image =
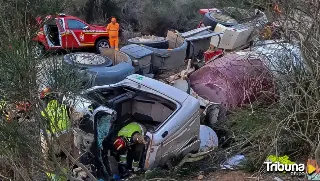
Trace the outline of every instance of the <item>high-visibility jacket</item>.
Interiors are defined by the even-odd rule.
[[[6,101],[2,99],[0,99],[0,110],[4,110],[6,105]]]
[[[109,23],[107,26],[107,31],[109,34],[109,38],[118,38],[119,36],[119,31],[120,27],[118,23],[112,24],[114,23]]]
[[[68,180],[65,175],[67,175],[68,171],[67,169],[63,168],[62,170],[63,174],[60,175],[48,172],[46,172],[48,178],[52,181],[66,181]]]
[[[46,111],[42,111],[42,117],[43,115],[46,119],[47,118],[47,114],[50,122],[50,126],[53,134],[54,133],[55,133],[67,130],[68,129],[71,127],[67,109],[66,105],[60,104],[59,104],[57,100],[51,100],[48,104],[45,110]],[[50,133],[50,132],[47,128],[47,132]]]
[[[142,125],[136,122],[133,122],[125,126],[118,132],[118,136],[122,136],[128,138],[126,139],[130,139],[133,135],[133,134],[137,132],[141,134],[142,135],[144,135],[146,133],[146,129],[145,126]]]
[[[6,110],[7,103],[4,98],[0,96],[0,117],[4,117],[5,119],[9,121],[10,117],[7,111]]]

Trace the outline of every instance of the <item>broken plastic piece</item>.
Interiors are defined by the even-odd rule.
[[[213,148],[218,146],[218,137],[216,133],[209,127],[204,125],[200,125],[200,141],[201,139],[200,148],[199,152],[205,152]]]
[[[245,160],[245,156],[243,155],[236,155],[226,160],[225,162],[220,165],[222,168],[223,169],[233,169],[231,170],[235,169],[235,167],[239,166],[241,163],[242,162]]]

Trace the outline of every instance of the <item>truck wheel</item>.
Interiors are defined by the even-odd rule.
[[[41,44],[39,43],[37,43],[33,45],[32,50],[32,54],[34,57],[35,58],[42,58],[40,57],[44,56],[45,51],[45,47]]]
[[[203,17],[202,23],[206,26],[211,26],[213,31],[218,23],[219,24],[220,24],[227,27],[233,26],[239,23],[236,20],[229,16],[224,14],[213,12],[207,12]]]
[[[206,122],[208,126],[212,126],[217,123],[226,119],[226,110],[222,105],[218,104],[213,104],[208,107],[206,113]]]
[[[97,53],[100,54],[100,49],[99,51],[100,46],[102,48],[110,48],[109,42],[108,39],[104,39],[106,38],[98,40],[95,46],[96,50]]]
[[[169,45],[168,40],[162,37],[150,36],[143,36],[141,37],[137,37],[129,39],[128,42],[130,44],[144,45],[147,46],[159,49],[168,49],[169,47]]]

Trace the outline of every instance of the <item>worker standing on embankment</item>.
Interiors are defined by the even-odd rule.
[[[116,22],[116,18],[114,17],[112,17],[111,21],[112,22],[107,25],[107,31],[109,35],[109,43],[111,47],[112,48],[116,50],[119,50],[118,46],[119,42],[119,33],[120,27],[118,23]]]

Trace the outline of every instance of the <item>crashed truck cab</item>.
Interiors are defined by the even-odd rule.
[[[87,147],[86,151],[93,150],[88,147],[97,147],[98,150],[105,149],[104,145],[106,141],[110,143],[122,127],[133,121],[138,122],[146,126],[147,130],[146,134],[148,143],[140,160],[145,170],[164,165],[171,159],[175,159],[182,158],[190,152],[197,152],[200,147],[199,131],[200,129],[200,103],[197,99],[178,89],[150,78],[135,74],[129,76],[124,80],[116,84],[101,86],[96,86],[88,90],[84,93],[84,97],[92,102],[96,102],[99,106],[95,108],[90,117],[93,128],[93,134],[88,133],[80,135],[76,133],[76,139],[84,140],[76,147],[84,148]],[[92,145],[83,146],[89,142],[87,142],[85,140],[92,140]]]

